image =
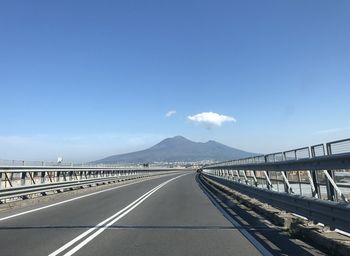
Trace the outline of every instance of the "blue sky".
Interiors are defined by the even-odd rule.
[[[350,14],[350,1],[289,0],[201,1],[76,1],[0,1],[0,159],[17,159],[54,160],[59,154],[69,161],[85,161],[113,154],[145,148],[169,136],[182,135],[196,141],[216,140],[231,146],[251,151],[266,153],[348,137],[350,133]],[[219,125],[202,123],[192,117],[205,112],[212,112],[232,119]],[[170,111],[177,111],[169,117],[165,115]]]

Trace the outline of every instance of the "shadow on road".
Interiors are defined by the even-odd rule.
[[[238,206],[230,200],[220,194],[213,193],[213,188],[204,184],[199,177],[198,173],[195,178],[198,185],[203,192],[220,212],[223,211],[242,226],[237,230],[246,230],[268,250],[275,255],[326,255],[309,245],[297,240],[291,238],[281,230],[269,227],[266,223],[263,222],[263,218],[258,218]],[[221,207],[218,208],[214,201]]]

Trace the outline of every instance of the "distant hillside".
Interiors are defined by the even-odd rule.
[[[238,149],[232,148],[214,141],[209,141],[205,143],[191,141],[181,136],[177,136],[172,138],[168,138],[148,149],[131,153],[110,156],[100,160],[95,161],[94,163],[103,163],[107,164],[118,163],[141,163],[164,162],[190,162],[206,160],[221,161],[243,158],[255,155],[254,153],[246,152]]]

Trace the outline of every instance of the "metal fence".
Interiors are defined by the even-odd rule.
[[[210,174],[204,174],[207,179],[212,180],[225,186],[233,189],[254,198],[256,198],[277,208],[303,216],[315,223],[321,223],[333,229],[338,229],[346,232],[350,232],[350,204],[341,203],[325,200],[320,200],[316,198],[307,197],[283,193],[279,193],[275,191],[254,187],[247,186],[246,184],[232,181],[223,177],[214,176]]]
[[[20,160],[12,160],[0,159],[0,166],[52,166],[59,166],[80,167],[112,167],[125,168],[130,167],[128,168],[135,167],[133,168],[141,167],[144,165],[142,164],[128,164],[130,165],[122,164],[106,164],[86,163],[68,162],[62,161],[64,162],[44,161]]]
[[[327,199],[333,201],[343,201],[348,202],[350,198],[350,139],[346,139],[320,144],[271,154],[256,156],[248,158],[222,162],[209,165],[203,167],[203,171],[213,175],[222,176],[234,181],[248,185],[278,192],[313,197],[320,199]]]
[[[0,204],[5,199],[19,197],[25,199],[28,195],[40,193],[45,194],[45,191],[68,189],[76,187],[82,187],[86,185],[105,183],[109,183],[111,181],[118,181],[127,179],[131,179],[154,175],[164,174],[170,172],[179,171],[179,169],[171,168],[127,168],[105,167],[93,167],[83,166],[79,167],[75,166],[0,166]]]

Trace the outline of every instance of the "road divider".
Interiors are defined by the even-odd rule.
[[[106,189],[91,193],[72,198],[55,203],[44,206],[29,210],[21,212],[7,216],[0,218],[0,222],[3,221],[17,217],[28,214],[43,210],[49,208],[57,206],[71,202],[77,200],[95,195],[113,190],[114,190],[127,186],[146,181],[141,179],[141,180],[136,181],[131,183],[120,185],[119,186]],[[157,178],[157,176],[152,176],[149,178]],[[166,174],[169,175],[176,175],[173,173],[171,174]]]
[[[154,193],[158,190],[163,187],[170,182],[186,175],[189,173],[183,174],[176,177],[170,179],[162,183],[141,196],[121,210],[96,225],[95,227],[91,228],[78,236],[50,254],[48,256],[54,256],[58,255],[71,248],[71,249],[62,255],[68,256],[72,255],[83,247],[95,238],[109,227],[119,220],[125,216],[139,205]],[[86,238],[83,240],[81,239]],[[79,243],[77,242],[82,241]],[[70,247],[75,246],[72,248]]]

